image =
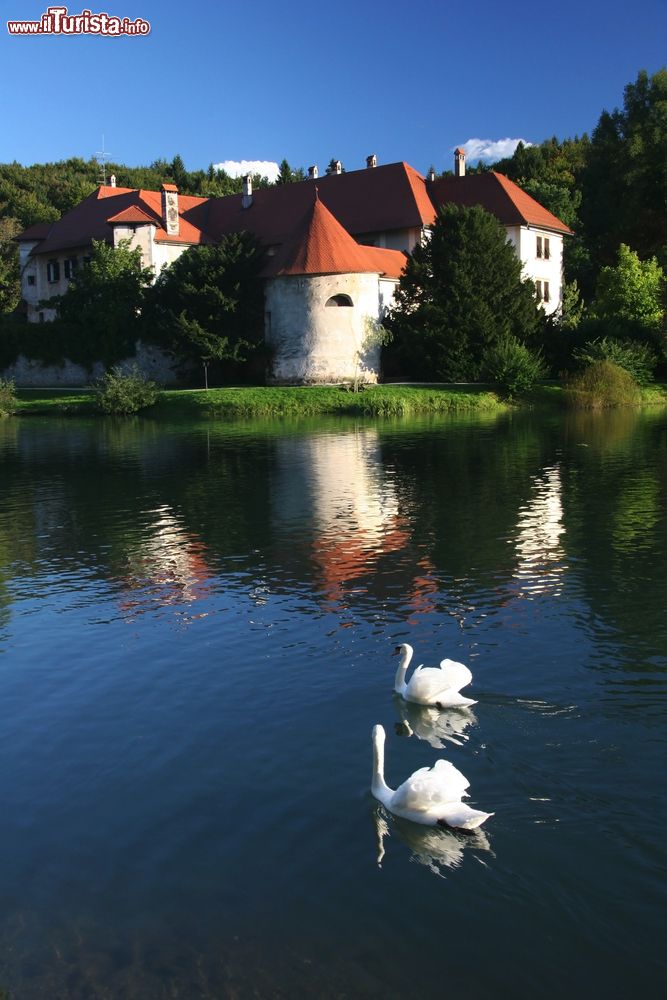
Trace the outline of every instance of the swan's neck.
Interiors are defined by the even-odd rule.
[[[380,736],[375,736],[373,742],[373,771],[371,789],[372,793],[376,799],[386,805],[391,797],[392,791],[387,785],[384,778],[384,739]]]
[[[402,650],[398,666],[395,677],[395,691],[400,694],[403,694],[406,688],[405,678],[413,653],[411,646],[406,645]]]

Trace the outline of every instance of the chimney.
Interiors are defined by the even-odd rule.
[[[110,179],[110,186],[113,188],[117,187],[116,186],[116,176],[115,174],[111,174]]]
[[[308,168],[308,177],[311,179],[317,179],[319,175],[318,173],[318,169],[317,165],[313,165]]]
[[[172,184],[163,184],[161,188],[162,196],[162,219],[164,227],[168,235],[178,235],[180,230],[178,199],[178,189],[176,185]]]
[[[454,173],[455,177],[464,177],[466,168],[465,165],[465,150],[460,147],[455,148],[454,167]]]
[[[342,162],[339,160],[333,160],[333,168],[332,173],[339,175],[342,174]]]
[[[428,173],[428,178],[429,182],[433,183],[435,180],[435,170],[433,166],[431,166]]]
[[[248,174],[243,176],[242,209],[248,209],[253,204],[252,188],[252,176]]]
[[[377,167],[377,158],[375,154],[372,154],[366,158],[366,164],[368,169],[371,169]]]

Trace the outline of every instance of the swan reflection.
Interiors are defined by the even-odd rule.
[[[389,814],[380,805],[373,810],[377,844],[377,863],[380,868],[386,853],[385,841],[393,835],[407,846],[411,852],[411,860],[428,868],[432,873],[441,877],[446,877],[444,869],[453,870],[461,866],[465,851],[471,849],[483,852],[491,852],[491,846],[487,835],[479,828],[471,832],[463,833],[437,827],[425,827]]]
[[[439,709],[429,706],[422,706],[406,702],[401,698],[395,696],[395,704],[401,720],[396,727],[397,735],[410,736],[414,735],[436,749],[444,749],[447,742],[462,745],[470,738],[466,730],[477,723],[477,718],[472,709],[465,707],[454,709]]]

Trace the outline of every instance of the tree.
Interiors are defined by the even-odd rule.
[[[608,335],[629,339],[641,339],[651,341],[664,352],[663,339],[665,276],[655,257],[641,262],[637,253],[624,244],[618,247],[617,265],[603,267],[599,275],[595,297],[591,305],[589,317],[600,325]]]
[[[469,208],[449,204],[439,211],[429,239],[416,247],[400,280],[390,321],[396,340],[396,353],[405,371],[413,377],[467,382],[479,377],[485,351],[500,340],[512,335],[522,343],[535,341],[542,321],[531,282],[522,280],[521,264],[506,237],[505,230],[496,218],[478,206]]]
[[[93,241],[91,258],[78,272],[64,295],[48,300],[44,305],[57,308],[58,317],[70,328],[73,350],[77,359],[85,358],[89,361],[102,360],[109,364],[134,353],[135,344],[141,333],[141,315],[146,289],[151,283],[152,272],[141,267],[141,251],[137,248],[131,250],[127,239],[114,248],[102,241]]]
[[[663,266],[667,266],[667,109],[667,69],[662,69],[650,77],[644,70],[639,73],[636,82],[625,87],[623,108],[602,114],[592,136],[588,162],[582,178],[583,188],[582,216],[596,264],[611,264],[621,241],[636,248],[642,258],[656,255]]]
[[[337,166],[340,161],[332,158],[327,166],[325,171],[327,175],[334,174],[338,172]],[[341,172],[345,172],[345,168],[341,165]]]
[[[293,169],[285,158],[283,159],[279,165],[279,172],[275,182],[278,185],[296,182],[304,179],[305,176],[303,168],[299,168]]]
[[[202,362],[205,372],[210,361],[244,362],[263,342],[263,289],[260,274],[263,263],[263,252],[253,236],[244,232],[225,236],[218,245],[192,248],[184,253],[168,268],[163,271],[150,293],[146,318],[151,338],[165,345],[183,362]]]
[[[0,313],[7,313],[13,311],[20,301],[20,281],[18,255],[18,248],[13,238],[21,231],[21,226],[16,219],[0,217]]]

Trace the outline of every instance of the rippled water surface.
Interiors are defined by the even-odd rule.
[[[665,987],[665,818],[667,610],[667,415],[661,411],[561,417],[526,415],[472,420],[163,426],[149,422],[0,420],[0,988],[15,1000],[322,997],[615,998],[661,993]],[[471,780],[471,805],[496,813],[476,836],[419,828],[385,814],[370,797],[371,727],[378,721],[387,731],[387,779],[395,787],[412,771],[445,755]],[[477,703],[467,714],[424,712],[401,705],[392,693],[394,645],[412,642],[419,663],[451,657],[471,666]]]

